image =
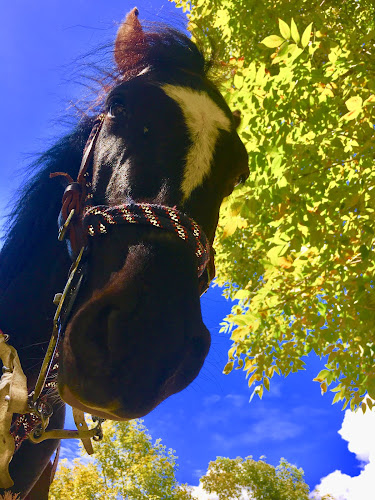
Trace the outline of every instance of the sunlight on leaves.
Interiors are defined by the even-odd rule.
[[[240,110],[242,115],[241,136],[249,155],[250,176],[244,186],[238,187],[222,206],[215,244],[216,252],[217,283],[224,287],[224,295],[239,300],[222,325],[223,332],[231,335],[233,368],[240,365],[247,375],[249,386],[266,386],[265,379],[269,380],[272,392],[272,376],[276,373],[286,376],[304,369],[303,357],[313,352],[324,359],[325,365],[316,378],[323,393],[333,394],[334,401],[354,409],[369,405],[366,396],[375,396],[373,373],[375,369],[373,342],[375,334],[375,195],[375,171],[373,167],[375,130],[375,6],[371,0],[348,1],[343,4],[325,3],[323,9],[319,0],[299,0],[295,3],[267,0],[261,4],[252,0],[196,0],[191,6],[189,18],[193,36],[210,53],[214,44],[225,96],[231,108]],[[186,0],[175,0],[183,8]]]

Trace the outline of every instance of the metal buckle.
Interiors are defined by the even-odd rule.
[[[66,235],[68,228],[73,217],[75,213],[75,211],[76,210],[72,209],[69,214],[66,220],[63,225],[59,228],[58,233],[58,241],[63,241]]]

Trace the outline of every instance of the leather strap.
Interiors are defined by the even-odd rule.
[[[96,141],[100,132],[104,119],[105,114],[100,114],[96,120],[86,143],[76,183],[69,174],[62,172],[55,172],[50,174],[50,178],[61,176],[65,177],[67,185],[62,200],[61,216],[64,223],[67,220],[72,210],[74,210],[72,219],[67,230],[69,233],[69,240],[74,255],[77,255],[80,250],[85,243],[86,238],[82,228],[81,219],[84,205],[86,198],[86,182],[85,177],[93,156]]]

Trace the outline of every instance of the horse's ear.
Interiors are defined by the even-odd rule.
[[[240,110],[236,110],[232,113],[234,120],[235,127],[236,129],[240,126],[242,118]]]
[[[128,67],[135,64],[140,57],[139,52],[141,46],[145,43],[144,34],[140,21],[138,19],[139,11],[135,6],[128,14],[118,30],[114,50],[114,57],[118,68],[121,73],[125,72]]]

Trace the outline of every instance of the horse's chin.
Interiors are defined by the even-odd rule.
[[[202,320],[194,258],[189,263],[189,255],[185,256],[186,265],[181,267],[181,260],[175,254],[164,257],[164,252],[149,253],[143,247],[129,253],[125,266],[115,274],[102,290],[96,291],[79,309],[69,322],[60,351],[60,364],[58,378],[58,387],[62,399],[72,406],[100,417],[116,420],[126,420],[141,417],[147,414],[169,396],[182,390],[190,384],[199,373],[210,346],[210,335]],[[146,261],[149,265],[147,270],[139,261]],[[137,269],[142,269],[142,274],[137,275]]]
[[[71,406],[96,416],[113,420],[127,420],[145,416],[168,397],[186,388],[198,374],[203,363],[205,355],[200,354],[194,361],[189,354],[176,372],[164,380],[160,379],[156,384],[148,376],[146,368],[140,379],[130,383],[125,387],[115,387],[111,380],[107,380],[103,377],[99,382],[95,377],[94,388],[92,379],[89,385],[82,383],[78,384],[74,381],[69,385],[69,380],[64,381],[65,376],[59,383],[59,390],[61,398]]]
[[[178,364],[172,359],[165,359],[161,365],[157,356],[144,361],[144,367],[140,362],[137,369],[134,363],[128,370],[118,369],[118,373],[110,370],[100,370],[90,376],[85,373],[85,368],[65,361],[58,379],[59,392],[62,399],[71,406],[100,417],[115,420],[127,420],[141,417],[147,414],[168,397],[186,388],[197,376],[202,366],[210,345],[210,334],[202,322],[199,337],[194,337],[187,344],[181,356],[182,360]],[[169,364],[174,368],[172,370],[165,366]]]

